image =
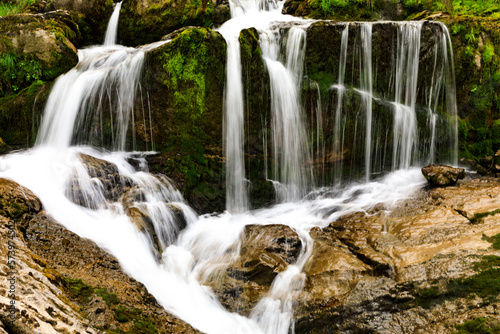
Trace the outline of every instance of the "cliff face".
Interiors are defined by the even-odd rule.
[[[98,247],[94,242],[84,239],[69,231],[45,214],[39,200],[27,189],[11,181],[0,179],[0,233],[5,242],[0,247],[0,253],[3,260],[0,266],[0,275],[4,283],[0,289],[0,330],[9,333],[71,333],[75,332],[98,333],[105,331],[128,333],[200,333],[184,322],[167,313],[148,292],[145,287],[125,274],[116,259]]]

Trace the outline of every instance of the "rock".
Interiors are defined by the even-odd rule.
[[[269,290],[272,282],[277,274],[285,270],[287,266],[294,263],[301,250],[301,241],[295,232],[286,225],[249,225],[245,227],[242,237],[240,253],[229,257],[227,269],[222,272],[212,275],[206,283],[213,288],[215,294],[220,298],[221,302],[227,309],[247,316],[253,307]]]
[[[422,173],[429,183],[435,186],[444,186],[455,185],[459,179],[465,179],[465,170],[462,168],[454,168],[449,166],[439,165],[430,165],[422,168]]]
[[[491,156],[486,156],[479,159],[479,164],[485,168],[488,169],[490,169],[494,163],[494,158]]]
[[[76,1],[68,0],[42,0],[34,3],[26,8],[26,12],[30,13],[47,15],[48,13],[61,12],[68,13],[65,22],[73,31],[72,42],[80,48],[84,46],[102,44],[105,34],[108,22],[113,10],[113,0],[80,0]]]
[[[12,219],[19,219],[25,214],[39,212],[42,208],[42,204],[38,198],[29,190],[12,181],[6,179],[0,178],[0,215]]]
[[[208,27],[217,27],[230,18],[230,11],[227,1],[209,0],[198,1],[192,0],[179,0],[167,1],[145,0],[131,0],[123,3],[120,19],[118,32],[120,41],[125,45],[131,45],[133,46],[155,42],[159,40],[164,36],[181,28],[189,26]]]
[[[0,58],[9,60],[0,63],[0,73],[9,73],[9,76],[0,75],[0,98],[11,92],[18,92],[38,80],[50,81],[74,67],[78,61],[77,50],[68,38],[71,34],[71,29],[62,21],[47,15],[25,14],[17,14],[0,18],[0,38],[5,41],[0,45]]]
[[[1,137],[0,138],[0,155],[3,154],[8,153],[6,152],[10,151],[10,147],[5,143]]]
[[[224,39],[219,33],[206,28],[192,28],[183,31],[169,43],[146,53],[143,84],[150,92],[151,110],[155,147],[163,153],[150,159],[152,172],[165,174],[172,179],[176,180],[185,198],[195,210],[201,213],[212,212],[224,209],[225,202],[224,179],[222,152],[223,127],[220,121],[223,117],[223,104],[225,75],[226,44]],[[139,108],[136,118],[136,128],[141,127],[142,115]]]
[[[65,192],[67,197],[76,204],[93,209],[101,208],[106,206],[106,202],[117,202],[133,185],[133,181],[128,178],[120,176],[117,165],[110,162],[85,154],[79,154],[79,157],[85,167],[89,177],[80,176],[75,170],[76,175],[69,179]]]

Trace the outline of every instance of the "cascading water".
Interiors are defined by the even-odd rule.
[[[276,188],[280,201],[288,201],[299,200],[306,194],[308,186],[312,184],[311,155],[309,151],[299,94],[300,85],[302,80],[302,72],[305,47],[305,32],[302,28],[291,27],[287,34],[286,57],[286,65],[279,59],[281,52],[279,31],[266,33],[261,35],[261,47],[263,51],[263,57],[269,73],[271,89],[271,111],[272,123],[271,130],[274,164],[274,178],[280,182]]]
[[[398,26],[398,33],[395,86],[394,119],[393,139],[394,137],[392,169],[401,168],[409,168],[411,161],[413,148],[417,141],[416,139],[417,129],[416,112],[417,86],[421,30],[423,22],[417,22]]]
[[[392,205],[409,196],[424,183],[418,167],[396,171],[377,181],[371,181],[372,162],[378,154],[372,154],[371,147],[377,146],[376,131],[372,132],[373,105],[381,99],[373,93],[371,44],[373,24],[361,24],[360,69],[362,78],[357,92],[361,95],[364,119],[364,165],[366,182],[344,189],[324,189],[307,193],[313,184],[312,161],[300,96],[306,48],[306,28],[312,22],[281,15],[283,1],[230,1],[233,18],[219,29],[228,44],[227,77],[224,108],[227,203],[228,212],[218,215],[197,216],[184,202],[183,198],[167,179],[150,175],[145,168],[137,170],[128,163],[126,149],[135,149],[133,134],[135,95],[145,52],[159,45],[155,44],[136,49],[114,45],[120,4],[116,5],[104,46],[79,51],[80,61],[76,68],[58,79],[49,98],[35,148],[0,158],[0,176],[10,178],[31,189],[42,200],[45,210],[66,227],[83,237],[89,238],[113,254],[127,273],[144,284],[164,308],[202,331],[209,333],[287,334],[294,332],[293,304],[305,283],[303,268],[309,259],[314,245],[309,233],[312,227],[323,227],[344,214],[367,209],[381,202]],[[283,203],[270,208],[249,212],[244,163],[244,111],[238,37],[242,28],[254,27],[258,28],[263,56],[270,77],[271,97],[271,126],[269,130],[278,195]],[[258,225],[280,224],[289,226],[300,237],[301,247],[297,260],[276,276],[267,294],[254,308],[248,317],[228,312],[204,283],[217,277],[239,253],[244,227],[251,224]],[[411,110],[414,98],[414,84],[410,59],[416,55],[419,23],[401,29],[399,68],[409,79],[398,78],[393,102]],[[349,25],[343,27],[334,128],[334,153],[339,156],[344,154],[348,123],[343,101],[347,100],[346,65]],[[444,81],[454,85],[447,53],[449,39],[443,37],[440,46],[445,55],[436,60],[434,81],[427,104],[432,110]],[[411,138],[404,138],[405,120],[395,128],[394,145],[399,158],[396,168],[407,167],[412,163],[405,156],[413,150]],[[115,152],[99,151],[81,144],[112,148]],[[323,105],[319,99],[317,114],[318,130]],[[446,101],[453,107],[454,91],[446,94]],[[282,30],[277,22],[287,22],[287,28]],[[150,218],[151,223],[140,220],[143,215]]]

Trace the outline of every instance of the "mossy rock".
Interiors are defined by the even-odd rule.
[[[27,14],[19,14],[0,18],[0,98],[10,94],[16,93],[29,86],[34,82],[38,80],[50,81],[74,67],[78,62],[77,50],[68,38],[72,32],[66,24],[50,16]]]
[[[10,180],[0,178],[0,216],[1,216],[13,219],[20,219],[24,214],[31,213],[35,213],[40,211],[42,207],[41,201],[29,190]]]
[[[51,13],[64,13],[64,23],[73,30],[75,34],[70,40],[78,47],[93,45],[102,44],[110,17],[113,11],[114,0],[83,0],[79,1],[67,0],[38,0],[24,10],[27,12],[36,14],[44,13],[44,15]]]
[[[34,144],[45,106],[47,100],[53,83],[46,83],[39,80],[34,82],[28,87],[24,89],[15,95],[10,95],[0,99],[0,132],[5,143],[12,148],[25,148]]]
[[[231,17],[228,4],[221,3],[214,0],[152,0],[131,0],[123,3],[120,19],[118,33],[121,44],[135,46],[141,44],[151,43],[160,40],[161,37],[185,26],[196,26],[213,28],[220,25]]]
[[[165,173],[180,183],[186,197],[196,203],[195,207],[201,212],[207,204],[215,211],[224,207],[220,204],[222,184],[222,121],[225,74],[226,44],[224,39],[219,33],[206,28],[192,28],[185,30],[170,42],[147,53],[145,63],[143,85],[149,90],[155,149],[163,153],[156,161],[154,170]],[[141,114],[135,119],[142,119]]]

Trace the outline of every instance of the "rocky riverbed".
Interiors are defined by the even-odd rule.
[[[466,326],[482,326],[486,328],[500,328],[500,281],[500,182],[495,179],[468,177],[452,187],[421,189],[410,199],[392,208],[379,205],[368,211],[344,216],[323,229],[315,228],[309,232],[314,242],[311,258],[303,269],[306,276],[305,287],[295,304],[295,333],[453,333]],[[3,284],[0,288],[0,333],[99,333],[103,332],[156,333],[197,333],[193,328],[163,310],[143,285],[128,277],[115,259],[95,244],[68,231],[45,213],[39,200],[28,190],[3,178],[0,182],[0,232],[4,241],[0,246],[3,261],[0,265]],[[291,228],[278,225],[248,225],[244,231],[239,256],[211,280],[206,282],[216,293],[225,307],[232,311],[247,315],[253,306],[269,289],[275,276],[296,260],[301,248],[300,239]],[[16,321],[9,321],[11,287],[7,281],[15,270]],[[9,254],[15,262],[13,269],[8,266]]]

